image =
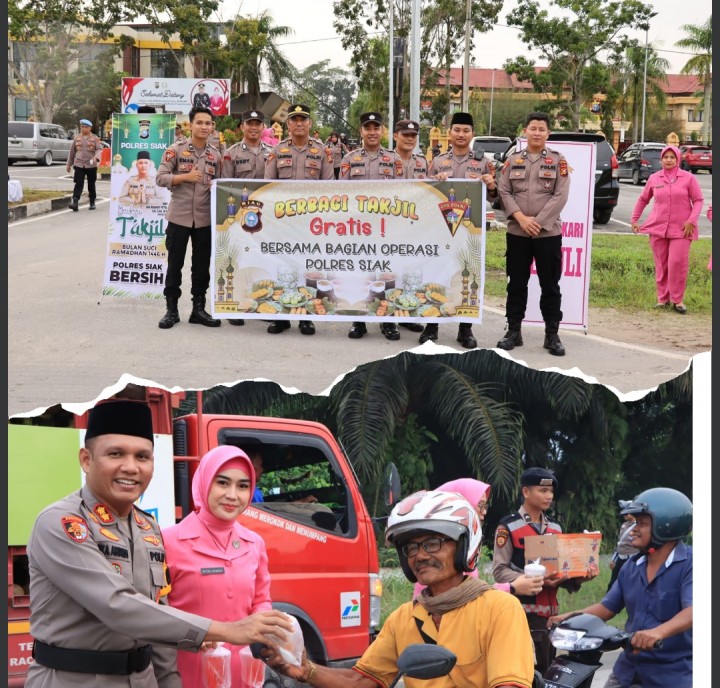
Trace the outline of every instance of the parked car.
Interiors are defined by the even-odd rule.
[[[591,142],[595,143],[596,151],[596,159],[593,219],[596,224],[607,224],[618,201],[619,194],[618,169],[618,161],[612,146],[603,135],[599,134],[582,132],[554,132],[549,135],[548,141]],[[503,162],[514,153],[516,145],[514,141],[503,153],[495,154],[495,159]],[[492,206],[500,207],[499,202]]]
[[[513,140],[508,137],[498,136],[475,136],[472,141],[472,150],[474,155],[478,156],[482,153],[486,159],[494,162],[496,153],[500,153],[506,150]]]
[[[53,160],[67,161],[73,141],[72,137],[61,125],[40,122],[8,121],[8,164],[12,165],[15,161],[34,160],[40,165],[48,166],[52,164]]]
[[[684,145],[679,148],[681,155],[681,165],[682,169],[695,173],[701,169],[707,170],[712,174],[712,150],[709,146],[701,145]]]
[[[636,185],[646,182],[650,175],[661,169],[661,153],[667,144],[657,143],[635,143],[626,149],[618,160],[618,179],[630,179]]]

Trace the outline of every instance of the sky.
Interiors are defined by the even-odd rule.
[[[326,0],[271,2],[267,0],[224,0],[221,6],[221,19],[230,20],[238,13],[242,16],[254,16],[268,10],[277,24],[294,28],[294,35],[278,41],[284,53],[297,68],[302,69],[323,59],[329,59],[332,66],[347,68],[350,56],[342,47],[340,38],[334,28],[333,0]],[[702,25],[712,12],[711,0],[653,0],[652,5],[657,15],[651,21],[648,37],[649,42],[670,64],[669,73],[677,74],[691,56],[673,45],[686,34],[679,27],[683,24]],[[470,59],[479,68],[501,68],[506,60],[527,53],[517,30],[506,25],[507,14],[516,4],[515,0],[505,0],[498,23],[491,32],[475,35],[476,47]],[[644,44],[645,32],[627,32]],[[463,65],[460,57],[455,66]]]

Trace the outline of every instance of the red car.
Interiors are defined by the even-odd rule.
[[[705,169],[712,173],[712,150],[709,146],[699,145],[687,145],[680,146],[681,158],[681,168],[695,173],[700,169]]]

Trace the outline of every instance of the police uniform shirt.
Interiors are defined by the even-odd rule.
[[[348,148],[342,142],[338,140],[338,142],[334,144],[329,142],[326,147],[330,150],[332,157],[333,167],[336,168],[340,167],[342,161],[343,155],[348,152]]]
[[[35,662],[29,668],[26,688],[95,688],[101,684],[104,688],[181,688],[181,681],[176,669],[176,649],[199,649],[210,625],[210,620],[165,606],[168,584],[165,573],[165,553],[159,526],[149,514],[135,507],[128,518],[117,517],[85,487],[49,506],[38,516],[27,545],[30,579],[30,631],[33,637],[49,645],[80,650],[109,651],[128,651],[153,643],[153,657],[150,666],[129,676],[88,674],[50,669]]]
[[[214,131],[208,138],[208,142],[219,151],[221,155],[221,159],[223,158],[226,150],[225,139],[221,132]]]
[[[532,154],[525,150],[512,154],[504,163],[499,184],[499,195],[508,218],[508,232],[515,235],[527,237],[517,220],[510,216],[518,211],[534,218],[543,227],[539,237],[561,235],[561,227],[560,214],[568,199],[570,184],[567,161],[560,153],[546,148],[537,154]]]
[[[453,178],[480,179],[483,174],[489,174],[494,177],[495,175],[495,166],[483,156],[475,158],[473,153],[470,149],[465,155],[458,157],[451,151],[438,155],[431,161],[428,174],[433,177],[440,173],[446,173],[449,178]],[[497,188],[494,190],[487,190],[489,196],[493,197],[497,196]]]
[[[426,158],[419,154],[413,153],[408,160],[403,160],[404,178],[407,179],[426,179],[428,176],[428,162]]]
[[[70,150],[67,165],[80,168],[96,168],[98,165],[98,156],[101,149],[101,141],[96,135],[92,133],[86,136],[81,134],[75,136]]]
[[[317,139],[309,138],[304,146],[298,147],[293,144],[290,137],[275,145],[268,155],[265,166],[264,179],[329,180],[334,178],[334,172],[331,155],[323,143]]]
[[[341,163],[340,178],[348,180],[361,179],[377,180],[388,179],[404,179],[404,168],[402,159],[394,152],[381,147],[376,152],[368,152],[362,147],[345,155]]]
[[[154,179],[150,177],[140,178],[140,175],[133,175],[124,184],[121,194],[120,202],[127,205],[145,205],[149,200],[157,198],[157,188]]]
[[[245,142],[241,141],[228,148],[223,158],[222,173],[223,178],[263,179],[265,171],[265,162],[272,148],[269,144],[261,141],[257,148],[250,147]]]
[[[166,149],[156,177],[156,184],[170,190],[171,198],[166,215],[167,220],[185,227],[206,227],[211,225],[210,198],[212,180],[219,178],[222,158],[219,151],[208,142],[203,150],[196,150],[190,140],[175,143]],[[172,180],[175,175],[188,173],[196,167],[202,174],[202,179],[196,183],[185,182],[172,186]]]

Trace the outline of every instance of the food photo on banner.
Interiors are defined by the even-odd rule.
[[[443,182],[407,181],[275,181],[271,182],[225,179],[213,184],[212,211],[213,240],[211,269],[213,317],[220,318],[243,318],[299,320],[312,315],[314,319],[377,322],[481,322],[485,271],[485,188],[480,180],[452,179]]]
[[[164,151],[174,141],[175,114],[114,114],[112,121],[112,163],[111,170],[108,238],[103,285],[103,296],[151,298],[162,298],[167,258],[165,246],[165,217],[170,198],[169,190],[156,185],[156,176]]]
[[[570,179],[570,190],[567,202],[561,213],[562,235],[562,272],[560,282],[563,317],[559,325],[566,329],[587,329],[592,237],[592,221],[594,197],[595,145],[591,142],[567,142],[553,140],[548,143],[548,147],[560,153],[567,159]],[[545,325],[539,306],[541,291],[535,268],[533,263],[528,289],[527,309],[523,323],[530,325]],[[518,152],[526,147],[526,139],[518,139]]]

